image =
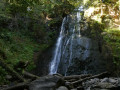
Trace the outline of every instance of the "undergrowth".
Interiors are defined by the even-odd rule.
[[[22,61],[23,62],[27,62],[28,60],[29,64],[26,69],[26,70],[30,72],[31,71],[35,68],[35,65],[33,60],[34,54],[34,52],[41,51],[41,52],[45,50],[46,48],[47,50],[48,44],[41,44],[35,41],[33,37],[26,34],[24,34],[19,31],[12,31],[4,28],[3,30],[1,27],[0,32],[0,57],[3,58],[6,63],[13,68],[15,68],[15,67],[18,63]],[[4,84],[9,82],[6,79],[6,75],[10,75],[10,73],[6,71],[3,67],[0,67],[0,84]]]
[[[107,45],[109,45],[110,48],[112,52],[112,57],[114,58],[112,58],[114,65],[115,63],[116,69],[115,73],[118,77],[120,74],[120,70],[119,72],[120,66],[120,29],[118,28],[113,28],[111,29],[105,29],[104,32],[104,40],[106,41]]]

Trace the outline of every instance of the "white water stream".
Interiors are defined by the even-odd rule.
[[[64,18],[62,24],[60,34],[57,41],[55,50],[53,59],[50,65],[50,74],[54,74],[57,73],[58,66],[60,61],[61,55],[61,54],[62,40],[64,36],[65,24],[66,18]]]
[[[81,14],[80,14],[82,10],[83,12],[83,8],[81,5],[77,10],[76,16],[74,16],[74,21],[75,19],[74,23],[76,25],[72,27],[74,27],[72,30],[72,35],[65,41],[65,45],[63,51],[62,49],[63,41],[65,40],[63,40],[65,36],[65,27],[66,23],[68,20],[68,18],[66,17],[64,18],[62,24],[60,34],[57,40],[56,46],[53,56],[52,60],[50,64],[50,74],[54,74],[57,73],[58,67],[59,67],[59,63],[61,59],[61,57],[64,53],[65,55],[66,47],[67,47],[69,43],[71,43],[70,46],[70,55],[68,65],[69,66],[71,62],[72,56],[72,48],[73,50],[72,46],[73,42],[73,38],[77,35],[80,37],[81,36],[80,31],[80,26]]]

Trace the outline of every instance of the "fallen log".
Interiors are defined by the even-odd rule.
[[[61,74],[57,73],[52,75],[54,76],[58,76],[63,77]]]
[[[39,77],[26,71],[23,71],[23,75],[27,77],[27,78],[34,79],[34,80],[39,78]]]
[[[76,75],[66,76],[63,78],[64,80],[77,79],[77,80],[80,79],[92,76],[91,74],[87,74],[83,75]]]
[[[79,79],[71,79],[69,80],[64,80],[67,82],[73,82]]]
[[[108,72],[104,72],[93,76],[87,77],[83,79],[79,80],[76,81],[71,83],[72,86],[75,87],[80,86],[82,83],[83,82],[90,79],[97,78],[102,78],[106,77],[107,74],[108,76]]]
[[[26,81],[21,75],[20,75],[12,68],[7,64],[5,63],[3,59],[0,58],[0,65],[8,71],[13,75],[19,79],[19,80],[23,82]]]
[[[30,81],[27,82],[19,83],[17,85],[11,86],[0,90],[22,90],[30,88],[29,87],[29,85]]]

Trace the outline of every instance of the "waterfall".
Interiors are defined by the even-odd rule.
[[[50,74],[54,74],[57,73],[60,61],[62,57],[65,53],[66,52],[66,48],[67,48],[69,43],[71,43],[70,48],[70,53],[68,65],[69,67],[72,57],[72,44],[74,36],[76,35],[75,32],[78,33],[79,37],[80,35],[80,24],[79,23],[81,19],[81,15],[80,14],[82,10],[82,6],[78,8],[77,11],[76,15],[75,16],[71,15],[74,17],[73,23],[74,21],[74,25],[72,28],[71,26],[72,34],[69,38],[65,39],[67,41],[64,41],[64,38],[68,36],[67,35],[65,32],[66,27],[65,29],[66,22],[68,22],[69,18],[69,16],[68,16],[64,18],[61,26],[61,30],[59,36],[57,40],[56,46],[52,60],[52,62],[50,64]],[[61,45],[64,43],[64,46]],[[63,51],[62,49],[63,47]]]
[[[60,61],[61,55],[62,39],[63,40],[65,28],[65,24],[66,18],[64,18],[62,24],[60,34],[57,40],[56,47],[54,52],[54,56],[52,61],[50,65],[50,74],[54,74],[57,73],[58,66]]]
[[[105,71],[104,65],[102,60],[102,56],[100,52],[99,51],[98,41],[95,39],[89,38],[92,37],[92,33],[90,29],[88,28],[88,24],[86,20],[83,18],[84,14],[84,11],[83,6],[78,7],[80,8],[73,10],[75,11],[68,15],[64,18],[61,26],[61,30],[58,38],[57,41],[55,49],[52,60],[50,64],[50,74],[60,73],[60,74],[68,76],[67,75],[85,74],[89,73],[93,74],[97,74]]]
[[[80,23],[79,25],[81,18],[80,11],[82,10],[82,6],[78,8],[77,17],[77,28],[79,32],[79,38],[81,36],[80,31]]]

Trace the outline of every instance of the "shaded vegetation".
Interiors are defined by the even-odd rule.
[[[112,56],[113,61],[115,64],[117,69],[116,73],[119,75],[120,74],[119,70],[120,66],[120,54],[119,56],[120,50],[120,32],[118,28],[119,24],[120,23],[115,20],[117,19],[118,20],[120,16],[119,15],[120,11],[119,10],[119,0],[91,0],[93,1],[88,0],[80,0],[82,1],[74,0],[23,0],[1,0],[0,3],[0,58],[2,58],[8,65],[14,69],[18,70],[18,72],[24,70],[25,69],[21,68],[17,67],[17,66],[21,61],[25,63],[27,61],[29,61],[29,65],[25,68],[27,71],[31,71],[36,67],[33,60],[34,60],[34,56],[36,52],[43,52],[49,48],[54,44],[59,31],[59,28],[61,24],[62,19],[68,14],[72,12],[75,8],[79,6],[82,2],[83,1],[86,9],[91,9],[89,8],[94,7],[94,9],[87,18],[90,26],[89,27],[91,31],[92,37],[90,38],[96,38],[96,35],[100,37],[96,39],[99,41],[101,40],[101,34],[103,34],[103,36],[104,40],[109,47],[112,52]],[[10,81],[6,79],[6,75],[10,75],[10,73],[6,71],[3,67],[0,66],[0,84],[6,84]],[[111,10],[116,14],[113,15],[111,14]],[[115,25],[117,24],[118,26]]]
[[[0,58],[4,60],[7,65],[8,65],[19,73],[23,73],[21,72],[25,69],[27,71],[31,72],[36,66],[34,63],[34,57],[37,52],[43,52],[53,45],[55,40],[56,40],[57,34],[59,32],[59,28],[61,24],[62,18],[71,12],[74,8],[73,4],[71,4],[71,1],[61,0],[63,1],[58,1],[36,0],[1,0],[0,3]],[[0,66],[0,74],[1,72],[0,79],[0,84],[5,84],[9,82],[8,78],[7,80],[6,77],[7,75],[11,75],[9,71],[8,73],[4,68]],[[29,62],[29,65],[25,68],[24,68],[18,65],[22,62],[24,63]],[[16,79],[13,77],[12,76],[13,80],[11,81],[13,81]],[[72,1],[72,3],[76,2],[77,1]]]
[[[118,76],[120,76],[120,71],[119,73],[120,65],[120,54],[119,56],[120,51],[119,46],[120,46],[119,42],[120,44],[120,27],[119,29],[120,25],[120,16],[119,12],[120,14],[119,5],[120,1],[118,0],[91,0],[94,2],[88,1],[86,0],[85,6],[86,4],[87,9],[85,13],[85,17],[89,20],[90,19],[92,19],[92,23],[90,23],[91,28],[93,33],[93,37],[94,37],[96,36],[94,35],[98,35],[103,38],[102,42],[104,42],[104,46],[105,45],[110,56],[109,61],[108,59],[108,64],[112,62],[110,61],[111,59],[113,64],[114,62],[114,64],[111,69],[112,71],[113,69],[112,73]],[[99,32],[96,34],[95,33],[95,32]],[[99,39],[98,39],[98,40],[102,41]],[[104,47],[103,49],[105,49]]]
[[[120,74],[120,70],[119,72],[120,66],[120,30],[118,29],[105,29],[104,34],[103,32],[104,40],[105,40],[107,45],[109,46],[111,51],[112,51],[112,58],[113,62],[116,66],[116,70],[114,72],[118,77]]]

